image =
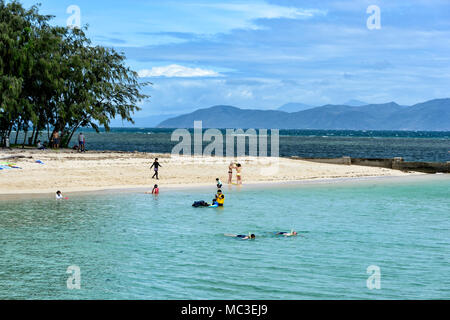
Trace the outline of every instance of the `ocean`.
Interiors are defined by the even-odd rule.
[[[224,189],[226,200],[224,208],[194,208],[190,205],[196,200],[210,201],[216,187],[167,191],[163,190],[159,197],[136,192],[78,194],[65,201],[41,198],[0,201],[0,299],[450,299],[450,236],[450,179],[447,174],[411,178],[386,178],[318,183],[233,187]],[[80,289],[68,289],[67,283],[72,274],[66,271],[80,269]],[[225,233],[256,234],[256,240],[241,240],[224,236]],[[300,233],[295,237],[278,237],[273,233],[293,229]],[[367,283],[372,270],[378,270],[375,288]]]
[[[355,158],[384,158],[403,157],[405,161],[418,161],[441,162],[450,161],[450,132],[418,132],[396,131],[345,131],[323,130],[280,130],[279,151],[280,156],[285,157],[295,156],[307,158],[336,158],[344,156],[349,156]],[[170,153],[178,141],[171,141],[171,135],[174,129],[134,129],[114,128],[109,132],[96,133],[91,130],[85,131],[88,149],[97,150],[112,150],[166,153]],[[270,139],[267,138],[269,155],[271,148]],[[77,142],[75,137],[72,141],[71,146]],[[248,140],[246,153],[248,153]],[[224,135],[226,130],[221,130]],[[205,147],[209,142],[204,142]],[[224,143],[224,155],[226,146]]]
[[[450,132],[392,131],[360,131],[338,130],[280,130],[279,155],[283,157],[296,156],[306,158],[336,158],[344,156],[349,156],[355,158],[384,158],[403,157],[405,161],[450,162]],[[144,128],[114,128],[109,132],[94,133],[93,129],[83,129],[86,139],[88,150],[134,151],[160,153],[170,153],[178,141],[171,141],[171,136],[174,129]],[[77,144],[77,135],[73,136],[70,146]],[[41,136],[42,141],[48,140],[45,132]],[[23,134],[20,132],[18,142],[23,141]],[[268,148],[269,155],[271,148],[270,139],[268,139]],[[10,137],[12,143],[15,139],[15,132]],[[248,155],[248,139],[246,150]],[[222,153],[225,154],[226,144]],[[220,131],[225,135],[225,130]],[[204,142],[205,147],[209,142]]]

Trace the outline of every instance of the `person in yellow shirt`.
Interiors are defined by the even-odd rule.
[[[221,190],[219,189],[217,192],[213,201],[213,206],[216,202],[218,206],[222,207],[224,204],[225,197]]]

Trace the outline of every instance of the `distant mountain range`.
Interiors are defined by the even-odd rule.
[[[313,106],[302,103],[287,103],[278,108],[277,110],[287,112],[297,112],[315,108],[318,106]],[[352,106],[362,106],[367,105],[369,104],[362,101],[353,99],[352,99],[343,104],[343,105]]]
[[[277,110],[261,110],[241,109],[236,107],[220,105],[205,109],[200,109],[188,114],[182,115],[163,121],[157,126],[163,128],[192,128],[195,121],[202,120],[204,128],[268,128],[291,129],[368,130],[412,130],[435,131],[450,131],[450,99],[436,99],[410,106],[401,106],[394,102],[382,104],[370,104],[362,106],[336,105],[326,105],[295,112],[289,112]]]

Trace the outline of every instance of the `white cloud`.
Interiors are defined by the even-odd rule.
[[[150,69],[143,69],[138,72],[139,77],[143,78],[148,77],[170,77],[168,78],[177,77],[217,77],[222,75],[212,70],[203,69],[199,68],[191,68],[179,65],[173,64],[172,65],[157,67],[153,67]]]
[[[286,18],[290,19],[307,18],[312,17],[316,15],[323,15],[327,13],[321,10],[313,9],[305,9],[293,7],[288,7],[276,5],[265,3],[218,3],[214,4],[202,4],[202,6],[223,10],[231,12],[238,12],[244,15],[248,19],[268,18],[266,19]]]
[[[220,28],[227,31],[234,29],[261,29],[261,26],[255,21],[259,19],[308,19],[317,16],[323,16],[327,14],[325,10],[311,9],[307,9],[270,4],[260,1],[252,1],[250,2],[218,3],[203,3],[189,4],[186,6],[196,7],[198,11],[203,13],[202,20],[204,16],[208,17],[211,22],[211,26]]]

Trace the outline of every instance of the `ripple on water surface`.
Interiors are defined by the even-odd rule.
[[[308,185],[285,188],[242,190],[228,190],[225,209],[191,208],[191,202],[201,199],[210,200],[211,194],[200,191],[174,191],[161,194],[157,199],[145,194],[124,194],[71,196],[70,200],[62,202],[42,199],[0,202],[0,299],[55,299],[270,299],[446,299],[450,298],[449,267],[450,179],[444,176],[438,180],[406,183],[372,182],[368,181],[353,184]],[[66,269],[74,264],[81,268],[82,290],[68,290]],[[366,268],[374,264],[381,268],[381,290],[368,290]],[[225,237],[225,233],[250,233],[258,235],[256,240],[246,241]],[[288,231],[292,229],[299,231],[301,236],[287,238],[274,236],[273,231]]]

